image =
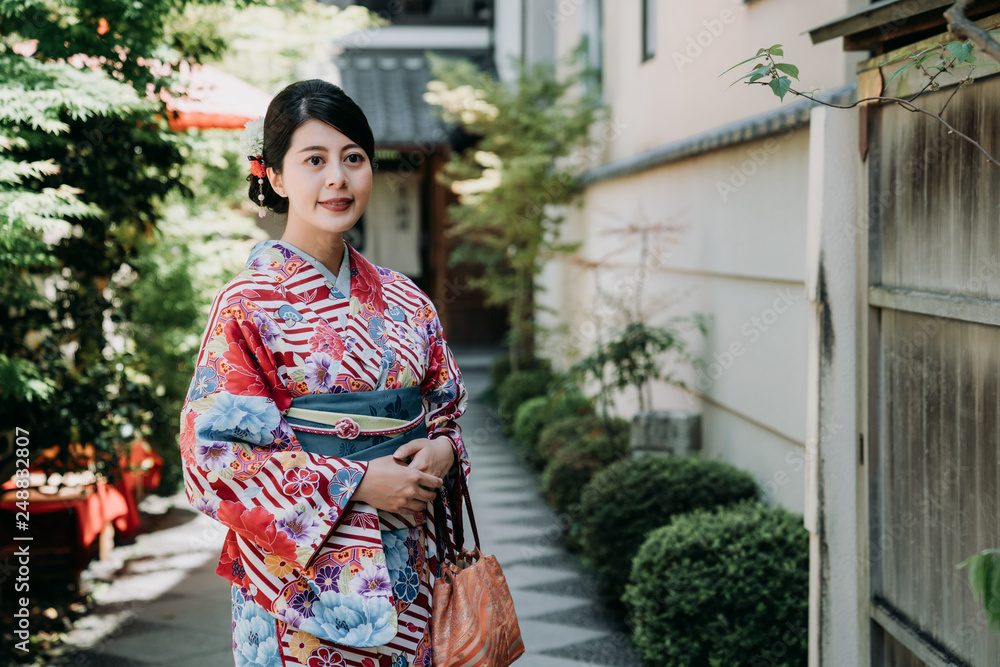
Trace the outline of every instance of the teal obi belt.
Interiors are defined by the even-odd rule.
[[[305,395],[293,398],[291,406],[282,413],[289,425],[294,431],[304,451],[315,454],[361,461],[366,461],[393,454],[398,447],[411,440],[427,437],[424,409],[419,384],[398,389]]]

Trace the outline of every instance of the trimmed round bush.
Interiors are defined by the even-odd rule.
[[[701,509],[676,517],[671,523],[650,533],[633,561],[624,599],[628,609],[634,647],[646,665],[686,667],[690,665],[798,667],[807,663],[809,579],[809,537],[800,515],[749,500],[714,510]]]
[[[541,471],[545,464],[545,459],[540,455],[539,442],[541,432],[546,425],[558,420],[575,416],[579,417],[594,413],[592,400],[576,390],[568,390],[562,389],[552,394],[529,399],[520,405],[515,415],[513,430],[514,439],[523,462],[531,468]]]
[[[550,370],[529,370],[512,373],[506,377],[497,389],[498,408],[505,433],[511,435],[514,418],[519,407],[530,398],[546,395],[553,383],[554,377]]]
[[[576,415],[556,419],[544,427],[538,437],[538,451],[543,461],[548,461],[554,458],[558,451],[571,444],[586,438],[594,438],[606,431],[613,437],[623,439],[627,442],[629,437],[630,425],[627,420],[616,417],[610,417],[606,419],[599,415],[591,413],[582,416]]]
[[[575,389],[561,389],[552,394],[549,401],[547,419],[554,420],[574,416],[583,416],[594,413],[594,401]]]
[[[580,430],[578,437],[559,448],[545,465],[542,481],[542,491],[550,504],[558,513],[571,511],[579,500],[581,490],[596,472],[629,454],[628,422],[621,419],[613,420],[596,428],[592,427],[595,417],[576,418],[580,425],[591,426]]]
[[[549,396],[538,396],[529,399],[519,406],[515,415],[513,427],[514,444],[524,463],[532,468],[539,468],[541,463],[537,447],[537,438],[546,421],[546,415],[549,402]]]
[[[629,458],[613,464],[595,475],[581,492],[579,528],[580,543],[585,561],[596,575],[599,587],[612,605],[622,610],[620,598],[624,590],[622,566],[633,558],[649,532],[670,522],[676,516],[698,508],[712,508],[746,499],[759,499],[759,487],[751,474],[723,461],[704,459],[696,455],[651,454],[636,458]]]
[[[549,396],[536,396],[525,401],[519,406],[515,414],[513,427],[514,437],[523,444],[528,444],[537,440],[537,436],[544,425],[550,400]]]

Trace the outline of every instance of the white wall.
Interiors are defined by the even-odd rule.
[[[605,261],[609,252],[624,248],[612,258],[619,268],[598,270],[604,290],[626,303],[639,271],[638,238],[610,231],[625,224],[664,223],[678,228],[654,247],[657,268],[643,282],[643,300],[651,323],[661,323],[671,316],[699,312],[713,316],[708,338],[694,340],[702,357],[713,364],[700,376],[686,368],[684,378],[695,390],[695,396],[663,384],[653,390],[655,409],[701,407],[704,413],[704,455],[726,460],[751,471],[770,493],[769,499],[801,513],[804,506],[804,460],[808,326],[809,309],[805,293],[806,198],[809,136],[805,129],[649,170],[635,175],[596,183],[587,189],[580,209],[568,208],[567,239],[585,241],[577,257],[552,262],[542,277],[547,289],[539,300],[556,308],[565,330],[545,348],[565,365],[587,351],[596,339],[596,323],[611,331],[614,316],[595,300],[594,271],[581,268],[579,262]],[[619,400],[618,413],[629,418],[638,406],[635,396]]]

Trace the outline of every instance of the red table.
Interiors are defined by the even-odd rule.
[[[0,519],[0,540],[6,545],[12,544],[14,536],[29,536],[33,538],[30,544],[37,550],[54,549],[66,550],[71,554],[74,565],[81,570],[85,568],[90,559],[91,546],[111,526],[123,532],[129,529],[130,502],[118,489],[103,482],[98,482],[84,487],[62,487],[57,494],[42,493],[36,488],[29,488],[28,509],[28,528],[25,532],[15,529],[16,513],[22,510],[17,506],[16,489],[9,489],[8,482],[3,485],[7,489],[0,498],[0,509],[4,514]],[[40,520],[33,531],[32,526],[36,517],[57,512],[71,512],[75,518],[73,534],[54,534],[41,528],[45,520]],[[110,544],[99,545],[99,557],[105,557]]]

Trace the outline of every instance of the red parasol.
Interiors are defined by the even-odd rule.
[[[171,112],[168,119],[172,131],[182,131],[192,127],[202,129],[216,128],[223,129],[242,129],[247,122],[264,115],[271,100],[271,95],[236,77],[208,65],[200,64],[191,65],[182,61],[178,67],[185,91],[181,97],[174,97],[161,90],[161,96]]]
[[[168,120],[171,130],[178,132],[192,127],[202,129],[243,129],[246,122],[264,116],[272,96],[241,79],[208,65],[202,64],[192,64],[182,60],[177,67],[184,92],[182,96],[174,97],[165,90],[160,90],[160,98],[164,100],[171,114]],[[96,58],[82,54],[76,54],[65,60],[76,67],[86,66],[96,69],[107,59],[103,56]],[[167,75],[173,69],[170,65],[154,59],[137,58],[138,64],[148,66],[161,75]],[[36,51],[37,40],[29,40],[12,45],[12,51],[29,58]],[[152,92],[146,91],[149,99],[156,99]]]

